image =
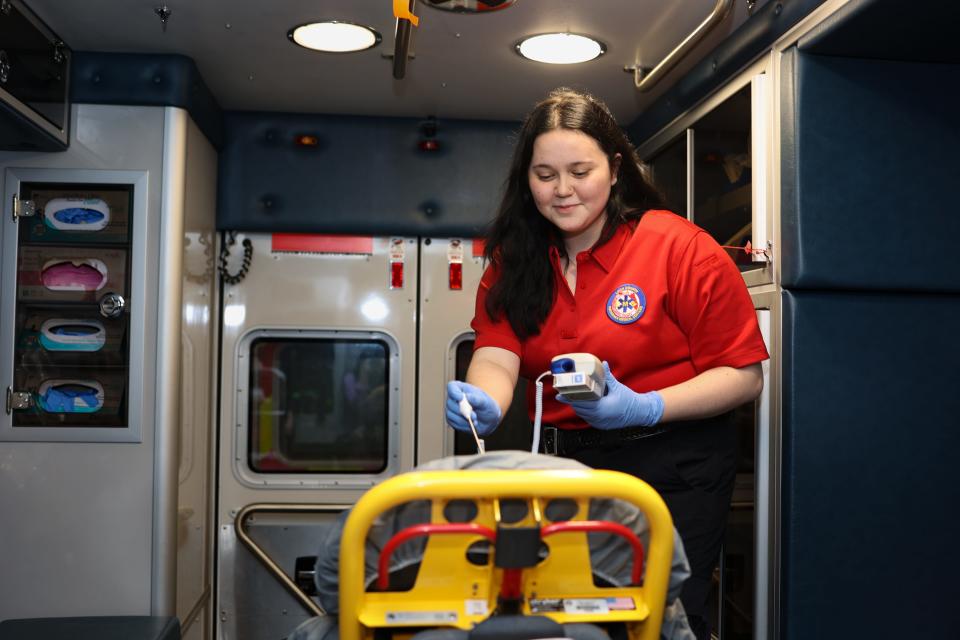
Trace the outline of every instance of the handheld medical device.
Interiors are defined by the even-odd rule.
[[[554,357],[551,362],[551,372],[553,376],[553,385],[555,390],[570,400],[597,400],[604,396],[605,386],[604,374],[601,361],[594,355],[587,353],[570,353]]]
[[[539,449],[541,429],[543,385],[542,380],[546,375],[553,375],[553,387],[558,393],[571,400],[593,401],[601,399],[605,392],[605,377],[601,361],[594,354],[584,353],[569,353],[556,356],[551,360],[551,368],[536,379],[535,402],[535,412],[531,453],[538,453]]]

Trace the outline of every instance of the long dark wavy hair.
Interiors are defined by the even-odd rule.
[[[561,256],[567,255],[560,231],[538,211],[529,188],[528,175],[535,139],[543,133],[559,129],[579,131],[595,139],[611,163],[617,153],[621,156],[616,182],[612,187],[605,211],[606,219],[597,246],[609,240],[621,224],[635,224],[647,210],[665,208],[663,195],[644,177],[637,152],[604,103],[589,94],[566,88],[558,88],[530,112],[520,129],[499,209],[486,237],[485,259],[497,269],[499,275],[489,292],[485,302],[487,314],[496,321],[504,314],[517,336],[522,340],[538,333],[556,298],[555,279],[549,256],[551,246],[556,246]]]

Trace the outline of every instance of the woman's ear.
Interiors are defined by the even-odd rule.
[[[621,163],[622,157],[620,153],[616,153],[612,158],[610,162],[610,169],[612,178],[611,183],[611,187],[617,183],[618,177],[619,168]]]

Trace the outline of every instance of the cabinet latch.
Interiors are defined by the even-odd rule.
[[[6,395],[6,413],[9,414],[14,410],[28,409],[33,406],[33,398],[31,392],[25,392],[13,391],[11,387],[8,387]]]
[[[36,205],[34,201],[30,200],[21,200],[16,193],[13,196],[13,220],[16,221],[21,217],[33,217],[36,213]]]

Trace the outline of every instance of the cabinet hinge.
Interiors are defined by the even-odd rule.
[[[36,206],[33,200],[21,200],[16,193],[14,194],[12,204],[12,216],[15,223],[21,217],[30,217],[36,214]]]

